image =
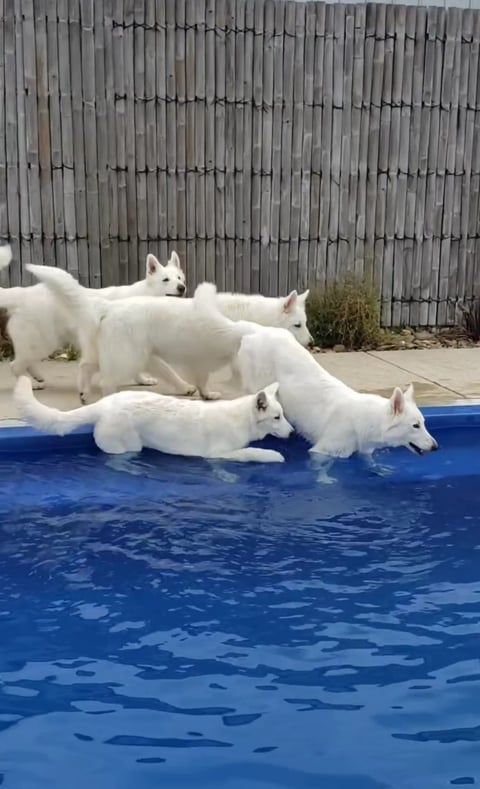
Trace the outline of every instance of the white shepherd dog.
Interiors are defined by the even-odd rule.
[[[34,380],[34,389],[44,388],[44,380],[34,365],[69,343],[78,345],[77,325],[74,317],[54,295],[46,285],[40,283],[33,286],[23,287],[0,288],[0,309],[6,309],[8,316],[7,329],[14,347],[15,359],[10,366],[16,377],[29,373]],[[110,287],[98,289],[81,288],[86,299],[99,297],[110,301],[142,296],[184,296],[186,291],[185,278],[177,253],[173,251],[168,262],[164,267],[152,253],[147,256],[145,278],[131,285]],[[8,266],[12,257],[11,246],[0,246],[0,271]],[[144,385],[155,384],[155,380],[140,372],[136,382]]]
[[[76,322],[82,356],[79,371],[79,390],[82,403],[89,398],[93,376],[99,373],[100,387],[103,395],[113,394],[125,382],[135,378],[144,369],[155,369],[173,389],[175,394],[186,395],[192,394],[197,390],[204,399],[213,399],[219,396],[207,390],[208,379],[211,374],[231,363],[238,351],[243,331],[230,328],[244,325],[251,331],[262,328],[250,323],[235,323],[224,317],[216,307],[216,287],[208,282],[198,286],[193,299],[130,298],[111,302],[100,298],[90,298],[76,280],[63,270],[52,267],[29,264],[27,268],[47,286]],[[172,369],[171,365],[188,370],[190,381],[185,381]]]
[[[357,452],[368,457],[377,449],[403,446],[420,455],[438,448],[437,441],[426,431],[424,418],[415,403],[412,384],[404,392],[396,386],[390,398],[357,392],[324,370],[306,350],[293,340],[288,332],[276,329],[264,329],[242,339],[237,361],[245,390],[257,389],[274,381],[279,382],[279,399],[286,415],[297,431],[312,444],[311,452],[330,458],[346,458]]]
[[[110,395],[95,403],[65,412],[46,406],[34,398],[30,379],[22,375],[15,388],[14,399],[22,417],[37,429],[50,433],[65,435],[82,425],[94,425],[94,439],[100,450],[109,453],[137,452],[145,447],[172,454],[238,461],[281,462],[285,459],[279,452],[247,446],[250,442],[263,439],[267,434],[286,439],[293,429],[285,418],[277,396],[278,384],[272,384],[254,395],[249,395],[229,401],[210,402],[183,400],[150,392],[125,391]]]

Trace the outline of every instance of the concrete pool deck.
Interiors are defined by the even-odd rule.
[[[480,403],[480,347],[468,348],[452,348],[417,350],[344,353],[320,353],[315,356],[321,365],[331,373],[351,386],[361,391],[389,395],[395,385],[405,386],[411,382],[415,387],[417,402],[422,405],[457,404],[461,402]],[[42,362],[41,368],[47,381],[46,389],[36,393],[42,402],[64,409],[76,408],[79,404],[75,386],[77,363],[59,360]],[[0,420],[4,426],[18,423],[18,416],[11,396],[13,381],[8,362],[0,362]]]

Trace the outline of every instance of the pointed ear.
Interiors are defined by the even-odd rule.
[[[287,313],[294,309],[297,301],[298,295],[296,290],[294,290],[284,299],[283,306],[283,310]]]
[[[279,382],[275,382],[264,388],[265,393],[269,396],[272,397],[277,397],[278,392],[279,388]]]
[[[159,271],[161,267],[161,265],[158,260],[153,254],[149,253],[146,260],[146,276],[150,276],[153,275]]]
[[[404,393],[404,397],[409,400],[412,401],[414,400],[414,388],[412,383],[410,383]]]
[[[304,305],[309,295],[309,289],[307,289],[303,294],[299,294],[298,297],[298,301]]]
[[[258,392],[256,396],[255,402],[256,408],[259,411],[265,411],[267,408],[267,396],[264,390]]]
[[[402,413],[404,409],[405,404],[405,400],[404,395],[402,391],[399,387],[395,387],[391,396],[390,401],[392,409],[394,415],[398,415]]]
[[[169,264],[181,269],[181,266],[179,257],[176,251],[172,251],[171,255],[169,259]]]

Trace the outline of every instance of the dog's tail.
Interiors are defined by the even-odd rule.
[[[92,308],[93,302],[87,291],[71,274],[57,267],[32,264],[27,264],[26,268],[41,282],[46,285],[54,295],[58,302],[68,310],[74,321],[84,326],[92,321],[95,323],[95,312]],[[96,301],[101,304],[104,300],[99,296]]]
[[[231,333],[239,342],[243,336],[250,334],[259,330],[258,325],[245,321],[233,321],[222,313],[217,297],[217,289],[215,285],[209,282],[205,282],[198,285],[195,291],[193,299],[197,311],[207,316],[211,326],[214,322],[217,329],[226,333]]]
[[[10,245],[4,245],[0,247],[0,271],[8,267],[12,259],[12,251]]]
[[[39,402],[33,394],[31,380],[26,376],[21,376],[18,380],[14,390],[14,401],[21,416],[26,422],[37,429],[49,434],[62,435],[70,433],[78,427],[95,423],[99,413],[101,401],[66,412],[45,405]]]

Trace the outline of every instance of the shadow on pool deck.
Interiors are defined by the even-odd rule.
[[[402,351],[343,353],[319,353],[316,358],[323,367],[349,385],[361,391],[377,393],[386,396],[390,395],[394,386],[405,386],[413,382],[418,403],[424,405],[452,404],[467,400],[472,403],[480,402],[480,347],[464,349],[438,349]],[[47,382],[46,390],[37,393],[42,402],[63,409],[75,408],[80,404],[75,389],[77,368],[76,362],[46,361],[40,365]],[[10,422],[19,419],[11,397],[13,381],[8,362],[0,362],[0,420]],[[224,384],[228,377],[223,374],[218,376],[214,388],[224,389]],[[225,395],[232,397],[234,393],[225,389]]]

